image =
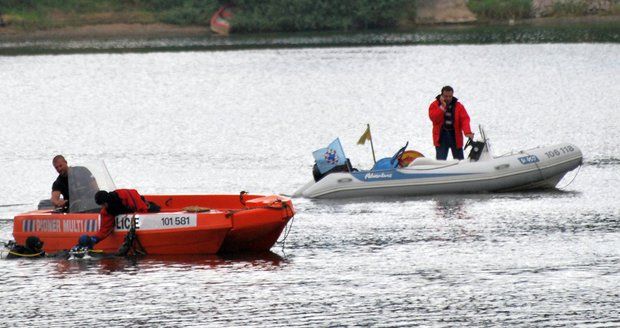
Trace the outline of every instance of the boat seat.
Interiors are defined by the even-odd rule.
[[[454,160],[456,159],[450,160],[438,160],[426,157],[419,157],[414,160],[408,167],[420,166],[424,165],[443,166],[458,164],[459,160]]]

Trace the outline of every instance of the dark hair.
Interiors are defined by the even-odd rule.
[[[66,160],[63,155],[58,155],[54,156],[52,163],[54,163],[58,160],[64,160],[62,161],[66,162]]]
[[[445,86],[441,89],[441,93],[442,95],[444,91],[454,92],[452,91],[454,91],[452,87],[450,86]]]
[[[101,190],[95,194],[95,201],[97,205],[102,205],[103,203],[107,203],[109,199],[109,194],[107,191]]]

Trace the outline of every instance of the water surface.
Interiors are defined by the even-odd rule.
[[[451,84],[471,115],[473,124],[484,124],[497,154],[558,142],[573,142],[584,152],[584,165],[561,181],[559,191],[401,198],[375,198],[338,201],[294,199],[298,213],[286,241],[265,255],[232,258],[215,256],[77,261],[52,260],[0,262],[0,296],[3,312],[2,326],[77,326],[364,326],[611,326],[620,324],[620,155],[618,121],[620,50],[619,44],[446,45],[246,50],[215,52],[204,51],[0,57],[0,110],[3,120],[0,153],[0,239],[11,239],[13,215],[34,208],[39,199],[48,197],[55,174],[50,159],[60,152],[72,163],[104,158],[118,187],[133,187],[144,193],[291,193],[311,178],[312,152],[339,137],[354,166],[368,169],[373,164],[369,147],[355,144],[370,122],[378,158],[390,156],[406,142],[428,156],[434,155],[427,106],[444,84]]]

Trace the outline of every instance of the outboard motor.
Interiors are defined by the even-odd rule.
[[[313,175],[315,182],[317,182],[329,174],[337,172],[350,172],[357,171],[356,169],[352,168],[352,166],[349,159],[347,157],[345,164],[333,167],[333,168],[328,171],[324,173],[320,173],[320,172],[316,163],[313,166]]]
[[[51,199],[43,199],[42,201],[41,199],[38,205],[38,210],[42,210],[53,209],[55,208],[51,201]]]
[[[465,146],[465,150],[468,146],[471,146],[472,148],[468,156],[469,159],[473,161],[478,161],[480,157],[483,152],[484,148],[486,145],[486,143],[482,141],[474,141],[471,139],[469,139]]]

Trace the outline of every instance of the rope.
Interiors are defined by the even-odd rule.
[[[134,240],[137,245],[140,248],[133,248],[134,255],[143,255],[141,256],[147,255],[147,253],[145,249],[136,235]]]
[[[9,250],[8,253],[16,256],[25,257],[38,257],[45,253],[42,251],[38,253],[32,254],[25,254],[19,253],[12,251]]]
[[[0,241],[0,245],[1,244],[8,249],[4,251],[8,254],[21,257],[39,257],[43,254],[46,252],[42,251],[37,253],[29,254],[25,254],[17,252],[11,249],[12,248],[17,245],[14,241],[10,241],[4,242],[6,241]]]
[[[291,219],[289,223],[286,224],[284,236],[281,241],[275,242],[282,245],[282,251],[284,251],[285,246],[285,242],[292,229],[293,225],[294,218],[294,214],[291,207],[280,199],[278,199],[268,205],[258,207],[239,209],[241,210],[229,210],[226,214],[226,218],[231,218],[237,213],[244,211],[256,209],[262,209],[283,210],[286,212],[286,216]],[[275,204],[279,204],[279,206],[275,206]]]
[[[191,205],[193,206],[188,206],[183,208],[182,210],[187,212],[198,213],[206,212],[210,212],[212,210],[209,208],[203,207],[195,205]]]
[[[132,217],[130,230],[132,242],[131,247],[131,252],[132,250],[134,255],[146,255],[146,250],[145,252],[144,248],[139,240],[137,235],[136,232],[136,226],[135,213]],[[135,246],[137,245],[138,247]]]
[[[576,172],[572,179],[565,185],[561,187],[557,187],[558,189],[562,189],[568,187],[575,179],[579,173],[580,171],[580,167],[581,169],[582,165],[581,163],[578,167]]]
[[[290,224],[286,224],[284,235],[281,241],[277,241],[276,244],[281,244],[283,253],[285,250],[285,242],[287,238],[292,230],[293,225],[294,221],[294,214],[292,211],[291,207],[286,203],[281,202],[281,199],[280,202],[285,210],[286,210],[286,214],[291,218],[290,220]]]
[[[582,165],[581,163],[578,167],[577,171],[574,176],[569,183],[564,186],[560,187],[556,187],[557,189],[561,189],[565,188],[572,183],[578,174]],[[541,170],[537,162],[534,163],[536,167],[537,168],[541,178],[541,180],[545,180]],[[528,153],[526,152],[522,152],[525,154],[529,156],[532,156]]]
[[[125,240],[117,252],[117,256],[127,256],[131,251],[135,255],[147,255],[146,251],[139,240],[136,234],[136,225],[135,214],[131,218],[130,228],[125,238]]]
[[[294,221],[294,216],[293,216],[290,221],[290,226],[288,223],[286,227],[285,226],[285,231],[284,236],[282,239],[282,240],[276,242],[277,244],[281,244],[282,246],[282,250],[284,253],[285,246],[285,242],[292,229]]]
[[[543,182],[545,179],[543,175],[542,171],[539,166],[537,162],[532,163],[535,165],[539,173],[540,177],[540,178]],[[523,152],[523,153],[529,156],[533,156],[532,155],[524,151]]]

